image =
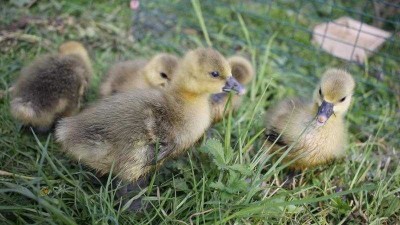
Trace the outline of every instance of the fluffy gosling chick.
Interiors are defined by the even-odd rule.
[[[350,74],[342,70],[336,69],[329,69],[324,74],[315,90],[312,102],[304,102],[298,99],[288,99],[281,102],[266,113],[266,137],[270,145],[276,141],[272,149],[273,152],[285,146],[294,145],[284,160],[289,161],[296,159],[289,167],[293,169],[303,169],[325,164],[344,155],[347,141],[347,132],[344,122],[344,117],[350,105],[355,84],[354,80]]]
[[[92,75],[91,63],[87,52],[83,45],[77,42],[71,41],[60,45],[58,54],[46,55],[36,60],[30,65],[22,69],[21,74],[13,88],[11,104],[11,112],[14,117],[25,125],[30,125],[42,131],[46,131],[51,128],[55,120],[60,117],[70,116],[74,114],[79,110],[82,97],[87,87]]]
[[[171,81],[178,64],[178,58],[170,54],[161,53],[156,55],[148,62],[144,60],[127,61],[118,63],[111,67],[104,82],[101,87],[101,96],[108,96],[115,93],[120,92],[128,91],[136,89],[144,89],[152,87],[165,87]]]
[[[240,106],[242,98],[236,95],[232,96],[231,103],[231,107],[226,109],[224,114],[225,106],[228,100],[228,93],[222,92],[223,93],[213,94],[211,98],[212,111],[213,119],[213,123],[216,123],[220,121],[227,115],[232,111],[237,110]],[[232,76],[237,79],[240,84],[245,85],[249,83],[253,78],[255,73],[252,64],[246,59],[242,57],[238,56],[233,56],[227,59],[232,69]]]
[[[161,165],[168,158],[182,153],[197,141],[209,126],[211,121],[211,114],[209,102],[210,95],[217,92],[234,90],[239,93],[243,93],[242,87],[231,75],[231,69],[226,59],[218,52],[212,49],[201,49],[188,52],[183,59],[179,62],[175,77],[170,84],[164,90],[158,89],[147,89],[121,93],[106,98],[76,116],[62,119],[56,129],[57,140],[62,143],[64,151],[75,159],[104,174],[110,172],[113,165],[113,173],[125,181],[134,182],[146,174],[153,168]]]

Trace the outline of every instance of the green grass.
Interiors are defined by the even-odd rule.
[[[13,33],[15,37],[0,41],[0,89],[9,88],[18,76],[19,70],[39,55],[55,50],[65,40],[80,40],[88,46],[93,62],[95,77],[87,97],[88,103],[96,100],[98,87],[107,68],[116,60],[149,57],[157,52],[164,51],[181,55],[189,48],[211,45],[226,55],[243,54],[251,58],[258,75],[251,85],[241,108],[222,122],[210,129],[211,138],[205,139],[192,148],[186,155],[169,163],[153,175],[154,183],[143,194],[150,207],[144,214],[136,215],[125,212],[122,205],[115,211],[114,192],[109,185],[98,187],[91,183],[92,173],[63,155],[52,134],[36,136],[32,131],[23,131],[18,123],[13,120],[9,112],[9,95],[0,100],[0,170],[16,174],[0,174],[0,224],[271,224],[400,224],[400,196],[399,137],[398,130],[400,126],[399,99],[400,88],[399,75],[400,67],[396,58],[400,56],[398,36],[393,44],[385,45],[378,54],[370,58],[367,67],[359,66],[338,60],[312,47],[309,34],[300,28],[310,28],[319,22],[338,17],[345,13],[330,5],[333,1],[325,1],[324,6],[286,1],[264,4],[259,1],[247,1],[246,5],[237,1],[206,1],[160,0],[150,1],[146,5],[146,10],[158,9],[176,15],[175,28],[156,36],[147,35],[139,42],[131,40],[130,31],[132,16],[127,1],[38,1],[29,8],[17,4],[27,2],[20,0],[2,2],[0,28],[3,32]],[[281,186],[288,172],[281,160],[275,161],[263,146],[263,112],[282,97],[298,95],[310,98],[315,83],[325,69],[333,66],[346,67],[355,77],[357,86],[352,107],[347,116],[349,131],[349,144],[346,157],[343,161],[330,166],[306,171],[302,184],[290,189]],[[26,27],[11,31],[10,26],[23,16],[32,17]],[[363,9],[361,4],[337,3],[341,6]],[[379,80],[373,75],[379,70],[385,71],[383,79]]]

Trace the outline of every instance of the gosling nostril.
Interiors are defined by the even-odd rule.
[[[319,115],[318,117],[317,115],[317,124],[322,126],[323,125],[325,124],[328,119],[329,118],[323,115]]]

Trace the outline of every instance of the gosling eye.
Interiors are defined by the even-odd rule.
[[[160,76],[165,79],[168,79],[168,77],[166,73],[162,72],[160,72]]]
[[[346,97],[342,97],[344,98],[340,99],[340,102],[344,102],[346,99]]]
[[[319,92],[319,94],[322,98],[322,92],[320,87]]]
[[[215,78],[216,78],[220,76],[219,72],[215,71],[211,72],[210,71],[210,75]]]

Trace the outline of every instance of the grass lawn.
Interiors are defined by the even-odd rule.
[[[105,72],[113,62],[125,59],[145,58],[162,51],[182,55],[187,49],[210,45],[226,55],[241,54],[251,59],[257,73],[239,111],[210,129],[208,136],[179,159],[167,163],[165,167],[153,174],[153,184],[141,194],[150,206],[144,213],[135,215],[124,211],[124,206],[118,206],[114,200],[115,191],[108,186],[98,187],[91,183],[92,173],[63,155],[53,135],[37,135],[29,130],[24,130],[11,116],[9,110],[10,96],[6,94],[0,101],[0,224],[264,224],[400,224],[400,131],[400,39],[397,35],[363,66],[341,61],[313,47],[309,31],[316,24],[350,14],[357,20],[361,14],[365,22],[372,22],[370,5],[345,1],[276,1],[265,3],[261,1],[162,0],[142,1],[140,14],[132,13],[128,1],[28,0],[2,1],[0,11],[0,90],[9,88],[18,76],[20,69],[38,56],[53,51],[65,40],[79,40],[88,47],[93,63],[95,75],[86,99],[89,104],[97,99],[98,87]],[[286,165],[272,159],[263,146],[263,112],[285,96],[300,96],[311,99],[314,86],[325,69],[333,66],[346,68],[354,75],[357,85],[352,106],[346,118],[349,131],[349,143],[345,159],[332,165],[305,171],[301,184],[291,188],[281,186],[287,175]],[[399,15],[390,19],[398,22],[385,24],[384,29],[399,32]]]

